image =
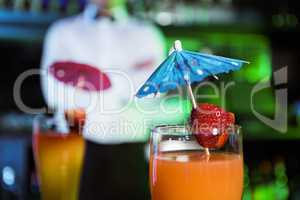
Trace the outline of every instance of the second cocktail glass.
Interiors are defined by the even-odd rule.
[[[85,146],[84,140],[81,135],[80,130],[75,130],[71,128],[69,133],[63,133],[57,128],[59,121],[53,117],[49,117],[45,115],[41,115],[36,118],[34,122],[33,139],[33,147],[36,167],[37,169],[42,200],[77,200],[78,198],[79,186]]]

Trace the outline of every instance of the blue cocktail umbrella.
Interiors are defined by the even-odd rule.
[[[217,74],[223,73],[227,73],[231,71],[239,70],[246,61],[217,56],[195,52],[184,50],[183,51],[180,40],[176,40],[173,47],[173,51],[169,55],[159,66],[150,77],[138,91],[136,96],[140,98],[152,94],[163,93],[177,88],[180,86],[187,86],[189,94],[190,94],[194,108],[198,107],[197,106],[191,87],[191,83],[195,82],[199,82],[210,76],[217,78]]]

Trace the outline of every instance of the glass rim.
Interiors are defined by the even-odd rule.
[[[55,130],[55,128],[51,126],[53,125],[58,126],[57,120],[55,117],[55,116],[48,115],[45,113],[38,113],[40,114],[36,114],[33,118],[32,131],[32,135],[40,134],[45,135],[49,134],[54,135],[66,135],[70,132],[64,132]],[[44,127],[42,126],[45,125]]]
[[[176,125],[161,125],[155,126],[155,127],[151,129],[151,135],[159,135],[176,136],[181,136],[192,135],[192,132],[190,131],[188,126],[183,124],[180,124]],[[235,131],[229,131],[228,134],[237,134],[235,133],[241,134],[242,127],[240,125],[236,124],[235,125],[228,128],[229,130],[233,128]],[[165,131],[167,130],[178,130],[179,132],[174,131],[174,132]]]
[[[43,120],[54,120],[51,122],[54,122],[55,118],[54,116],[48,115],[45,113],[38,113],[40,114],[36,114],[33,118],[33,125],[37,125],[36,124],[41,122]]]

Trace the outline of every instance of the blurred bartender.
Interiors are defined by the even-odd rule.
[[[82,14],[56,22],[49,30],[45,41],[42,68],[45,73],[42,77],[42,85],[45,98],[49,107],[55,110],[64,110],[80,108],[86,108],[87,118],[84,133],[86,141],[86,151],[80,193],[80,199],[88,200],[93,199],[147,199],[146,189],[147,185],[147,168],[144,156],[144,145],[140,139],[131,138],[118,133],[114,126],[121,126],[118,112],[111,113],[108,111],[118,111],[132,100],[134,93],[161,61],[164,55],[163,39],[158,29],[153,25],[128,17],[124,0],[91,0]],[[99,84],[106,84],[101,91],[75,90],[77,85],[83,87],[80,81],[74,86],[59,81],[49,73],[51,67],[56,63],[71,63],[84,64],[95,67],[108,77],[109,83],[103,82]],[[97,99],[97,104],[92,107],[86,102],[93,98]],[[106,128],[90,128],[95,123],[102,123]],[[68,94],[76,94],[71,101]],[[58,93],[52,92],[53,88],[57,88]],[[73,73],[66,70],[64,73]],[[83,76],[83,84],[86,80]],[[63,76],[69,74],[59,74]],[[101,113],[105,109],[105,114]]]

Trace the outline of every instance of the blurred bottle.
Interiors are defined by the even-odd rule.
[[[16,11],[20,11],[24,10],[25,6],[25,0],[14,0],[13,3],[13,9]]]
[[[252,195],[254,200],[287,200],[289,195],[288,180],[286,173],[286,169],[284,161],[280,159],[276,161],[275,162],[272,166],[272,162],[267,160],[261,162],[257,170],[254,170],[253,184],[253,191]]]
[[[30,0],[30,11],[34,13],[38,13],[41,12],[42,8],[42,1],[40,0]]]
[[[299,128],[300,125],[300,101],[297,101],[295,104],[295,111],[297,122]]]

